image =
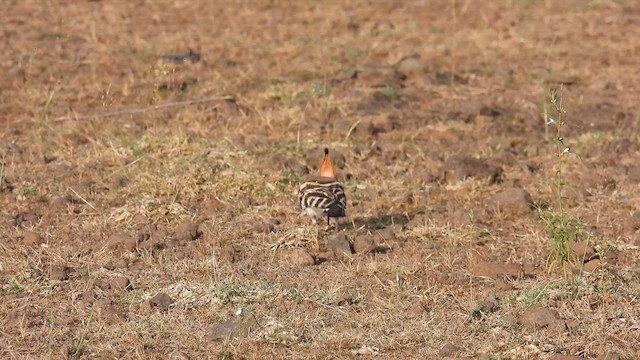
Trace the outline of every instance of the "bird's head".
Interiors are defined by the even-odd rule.
[[[325,147],[324,151],[324,155],[321,166],[320,167],[320,175],[321,177],[325,177],[336,178],[336,173],[331,158],[329,154],[329,149]]]

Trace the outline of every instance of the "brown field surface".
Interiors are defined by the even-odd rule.
[[[500,1],[151,1],[4,0],[1,8],[0,101],[0,359],[278,359],[639,359],[640,353],[640,3],[634,0]],[[337,233],[322,222],[316,226],[300,210],[296,193],[304,175],[317,173],[324,146],[330,149],[350,205]]]

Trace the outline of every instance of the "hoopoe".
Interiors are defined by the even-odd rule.
[[[343,186],[337,181],[335,169],[329,154],[329,150],[325,148],[319,176],[311,176],[306,178],[304,183],[300,187],[298,192],[300,205],[303,211],[312,218],[315,225],[318,219],[327,218],[327,225],[330,225],[330,218],[336,218],[336,231],[338,231],[338,218],[346,216],[347,201]]]

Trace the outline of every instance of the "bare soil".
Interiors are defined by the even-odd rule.
[[[1,7],[0,106],[0,358],[340,359],[355,358],[424,359],[640,359],[640,194],[640,71],[640,4],[636,1],[265,1],[8,1]],[[316,172],[325,146],[331,149],[350,204],[338,235],[321,223],[317,227],[298,210],[296,190],[304,174]],[[556,89],[565,112],[560,119],[548,102],[550,89]]]

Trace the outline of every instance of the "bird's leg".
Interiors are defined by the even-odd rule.
[[[318,251],[320,250],[319,245],[319,230],[318,226],[317,221],[314,217],[313,219],[313,226],[315,230],[315,239],[316,247]]]
[[[337,233],[339,232],[339,228],[338,224],[339,226],[338,218],[336,218],[335,221],[335,232]]]

